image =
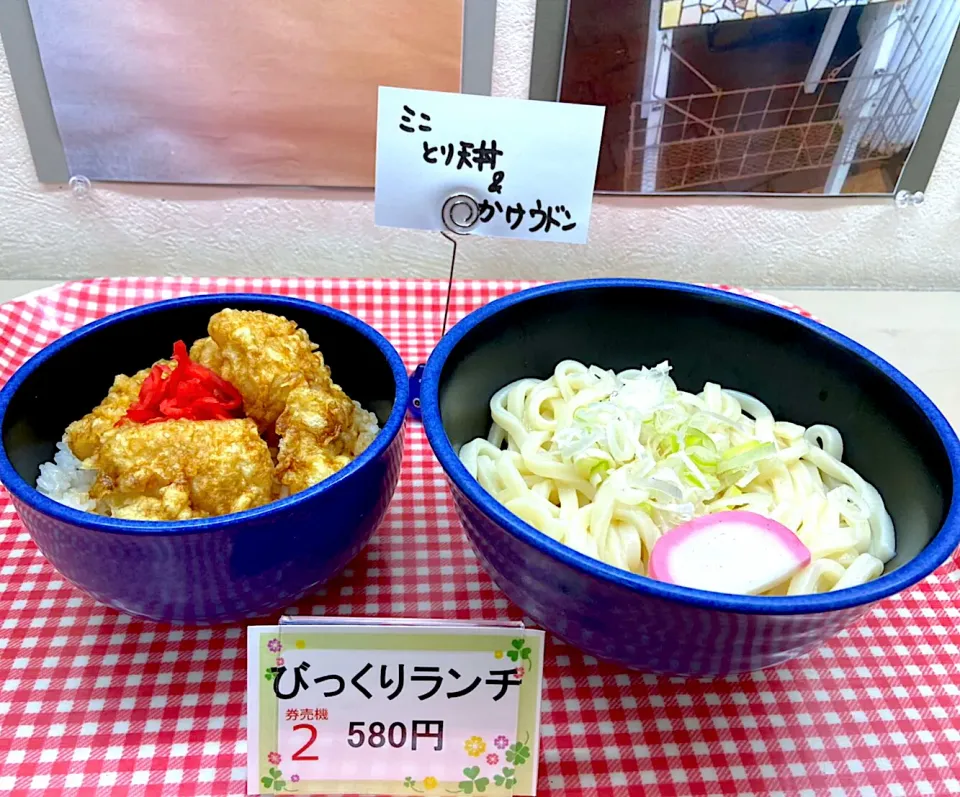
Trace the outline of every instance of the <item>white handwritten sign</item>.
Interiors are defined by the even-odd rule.
[[[441,209],[448,198],[461,193],[472,197],[479,206],[480,222],[471,232],[480,235],[575,243],[587,242],[604,113],[603,107],[379,87],[375,215],[376,225],[442,231]]]
[[[392,626],[342,623],[285,625],[248,628],[248,793],[282,793],[437,794],[532,795],[536,792],[543,648],[543,632],[514,627],[421,625]]]

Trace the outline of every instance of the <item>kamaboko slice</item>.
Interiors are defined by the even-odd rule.
[[[721,593],[751,595],[763,593],[785,582],[810,562],[812,554],[791,530],[777,522],[757,514],[744,511],[728,511],[707,515],[679,525],[662,536],[653,546],[648,572],[650,577],[671,584]]]

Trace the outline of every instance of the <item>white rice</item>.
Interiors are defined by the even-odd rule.
[[[377,418],[375,414],[362,408],[358,401],[353,401],[356,410],[354,418],[354,426],[358,432],[358,436],[352,453],[354,457],[359,456],[371,443],[380,431]]]
[[[97,470],[83,468],[81,462],[71,451],[66,436],[57,444],[57,451],[54,460],[40,465],[40,473],[35,486],[40,493],[67,506],[86,511],[95,511],[96,503],[90,496],[90,491],[97,479]]]

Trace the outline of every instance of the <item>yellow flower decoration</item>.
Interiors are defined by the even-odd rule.
[[[295,642],[295,646],[296,648],[301,650],[305,648],[305,641],[303,640],[296,640]]]
[[[438,779],[432,776],[424,778],[423,785],[424,789],[428,791],[437,788],[438,784]]]
[[[496,659],[502,659],[504,655],[504,653],[502,650],[498,650],[494,652],[494,655]]]
[[[483,739],[477,736],[472,736],[464,744],[464,748],[468,755],[472,757],[480,757],[486,750],[486,745]]]

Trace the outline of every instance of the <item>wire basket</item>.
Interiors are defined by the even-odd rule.
[[[841,162],[850,164],[886,158],[894,149],[894,130],[916,113],[900,74],[883,74],[860,79],[848,77],[823,79],[814,93],[808,94],[803,82],[715,92],[649,101],[647,119],[642,119],[644,102],[634,102],[631,111],[631,128],[626,160],[625,190],[638,191],[637,182],[650,156],[657,158],[657,191],[675,191],[745,180],[757,180],[804,170],[830,168],[841,145],[846,120],[857,119],[861,127],[858,144],[842,155]],[[845,89],[857,80],[861,107],[880,97],[890,100],[880,104],[893,110],[880,114],[858,113],[857,107],[840,114]],[[643,145],[648,123],[660,126],[659,144]]]
[[[861,49],[819,79],[726,90],[714,83],[672,47],[672,38],[664,36],[658,46],[697,77],[707,90],[678,96],[649,96],[631,104],[630,127],[625,154],[624,191],[753,190],[779,176],[811,170],[849,169],[852,164],[883,160],[906,148],[904,133],[916,120],[919,110],[906,81],[923,50],[913,23],[920,16],[907,14],[907,3],[888,12],[889,23],[874,26]],[[871,69],[857,62],[865,52],[896,45],[907,54],[896,61],[897,69]],[[659,71],[669,59],[655,58]],[[900,36],[895,45],[890,44],[892,36]]]

